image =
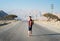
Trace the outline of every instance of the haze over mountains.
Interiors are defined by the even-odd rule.
[[[14,14],[18,16],[18,18],[25,19],[29,16],[33,16],[31,17],[36,18],[37,16],[37,18],[41,16],[41,12],[37,10],[28,10],[16,9],[18,10],[14,10],[7,12],[10,14]]]

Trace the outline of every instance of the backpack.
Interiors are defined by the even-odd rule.
[[[31,19],[30,21],[32,21],[32,26],[34,24],[34,20]]]

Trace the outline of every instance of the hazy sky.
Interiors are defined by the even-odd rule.
[[[60,12],[60,0],[0,0],[0,10],[3,10],[7,12],[8,11],[15,9],[32,9],[32,10],[36,9],[42,11],[50,12],[51,10],[51,4],[54,4],[54,12]]]

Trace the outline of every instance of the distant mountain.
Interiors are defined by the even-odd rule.
[[[0,18],[1,18],[8,15],[7,13],[2,10],[0,10]]]
[[[28,10],[16,9],[17,10],[12,10],[7,13],[11,14],[15,14],[19,17],[17,18],[23,19],[25,19],[29,16],[33,16],[31,17],[35,18],[37,17],[35,16],[40,17],[40,11],[36,10]]]

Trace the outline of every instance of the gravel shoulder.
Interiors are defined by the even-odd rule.
[[[38,20],[40,21],[35,21],[35,23],[44,27],[49,29],[50,30],[60,33],[60,21],[56,22],[52,21],[50,22],[44,21]]]

